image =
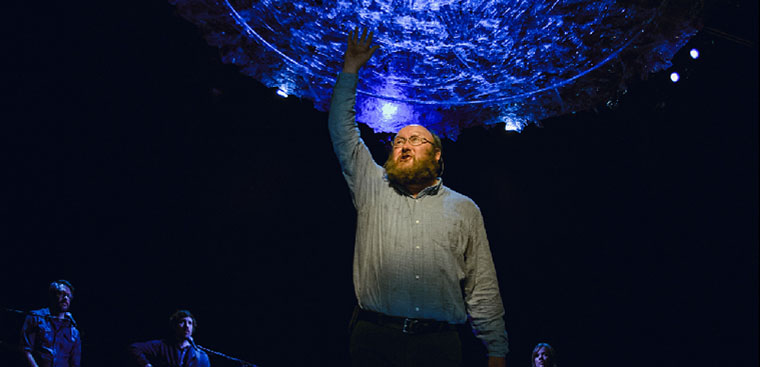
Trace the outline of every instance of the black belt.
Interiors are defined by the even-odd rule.
[[[358,320],[367,321],[381,326],[388,327],[400,330],[404,333],[409,334],[431,333],[435,332],[452,331],[457,330],[457,325],[451,324],[447,322],[429,319],[419,319],[391,316],[367,310],[359,309]]]

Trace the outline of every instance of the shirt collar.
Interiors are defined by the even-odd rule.
[[[436,181],[433,185],[427,187],[421,191],[417,194],[416,199],[423,198],[421,197],[432,195],[436,195],[440,190],[442,186],[442,178],[438,177],[437,176]],[[413,197],[413,196],[405,187],[398,185],[394,184],[388,180],[388,179],[386,174],[385,178],[395,190],[401,194],[406,196]]]
[[[419,193],[417,197],[425,196],[430,195],[435,195],[439,192],[441,187],[442,187],[442,180],[439,176],[436,183],[426,188]]]

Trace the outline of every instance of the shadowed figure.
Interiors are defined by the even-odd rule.
[[[210,367],[208,355],[196,346],[193,337],[197,324],[196,320],[189,310],[178,310],[169,319],[171,334],[167,339],[155,340],[131,344],[129,350],[138,366],[145,367]]]
[[[48,288],[49,302],[49,307],[32,311],[26,318],[22,328],[20,345],[22,349],[26,365],[30,367],[79,367],[81,359],[81,338],[70,310],[74,289],[70,282],[63,280],[58,280],[50,283]]]

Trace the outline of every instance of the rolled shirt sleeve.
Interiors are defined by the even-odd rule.
[[[24,323],[22,327],[21,337],[20,344],[21,349],[26,352],[33,352],[33,350],[35,343],[37,331],[35,325],[36,327],[35,317],[31,316],[26,316]]]

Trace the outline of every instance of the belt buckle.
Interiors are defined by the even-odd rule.
[[[415,319],[405,318],[403,324],[402,332],[406,334],[412,334],[414,333],[413,329],[414,327],[419,321]]]

